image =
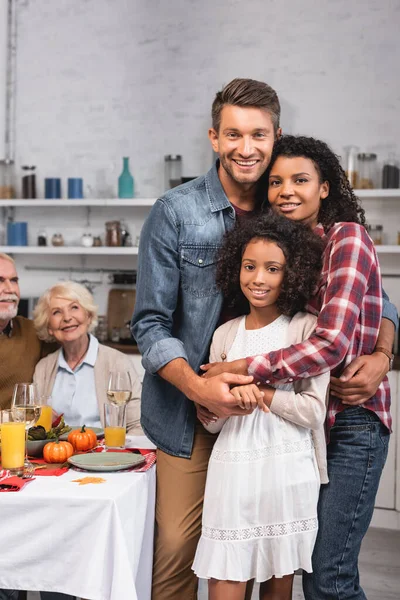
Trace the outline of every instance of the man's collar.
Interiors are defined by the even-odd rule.
[[[1,333],[1,335],[7,336],[9,338],[11,337],[13,328],[13,323],[12,318],[7,325],[3,330]]]
[[[227,197],[220,181],[218,173],[219,163],[219,158],[208,172],[205,179],[206,187],[209,199],[212,212],[216,212],[222,210],[226,208],[232,207]]]

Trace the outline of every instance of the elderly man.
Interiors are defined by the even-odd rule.
[[[0,380],[0,408],[2,409],[10,407],[12,394],[15,383],[32,381],[33,374],[36,364],[42,357],[54,348],[38,340],[31,320],[17,315],[20,296],[19,281],[14,261],[10,256],[0,253]]]

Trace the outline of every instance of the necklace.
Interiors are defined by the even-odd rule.
[[[89,344],[89,342],[85,350],[81,356],[79,357],[77,361],[72,364],[74,365],[73,367],[67,359],[68,364],[73,371],[74,371],[81,362],[85,356],[88,350]]]

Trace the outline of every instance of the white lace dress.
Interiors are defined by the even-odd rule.
[[[317,531],[317,505],[320,483],[310,430],[294,424],[272,413],[264,413],[257,409],[250,416],[230,417],[224,425],[213,448],[208,469],[203,514],[202,533],[192,568],[198,577],[237,581],[246,581],[253,578],[259,582],[293,573],[299,567],[311,573],[311,557]],[[289,317],[281,316],[268,326],[257,330],[245,330],[245,317],[240,322],[237,334],[228,356],[228,360],[261,354],[287,346],[286,340]],[[291,385],[281,385],[281,389],[292,389]]]

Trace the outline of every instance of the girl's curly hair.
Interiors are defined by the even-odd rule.
[[[251,240],[258,239],[269,241],[276,243],[284,254],[286,261],[281,293],[276,303],[281,313],[291,316],[297,312],[303,310],[308,300],[315,292],[322,266],[322,256],[324,245],[321,239],[306,225],[298,223],[277,215],[271,211],[243,221],[224,236],[224,242],[218,256],[216,281],[223,294],[228,307],[236,314],[245,314],[249,312],[249,303],[240,288],[240,274],[242,258],[245,249]]]
[[[354,222],[366,226],[365,213],[353,191],[346,175],[340,164],[338,156],[334,154],[327,144],[322,141],[309,137],[301,136],[285,135],[275,143],[269,167],[266,174],[267,182],[271,169],[278,157],[282,156],[292,158],[303,157],[311,160],[319,174],[321,183],[325,181],[329,182],[329,194],[326,198],[321,200],[321,205],[318,216],[318,220],[323,226],[326,233],[336,222]]]

